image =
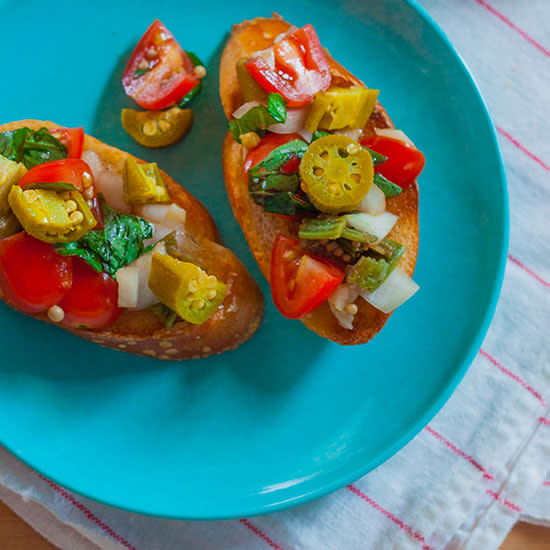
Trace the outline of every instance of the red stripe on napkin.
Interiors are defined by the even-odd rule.
[[[550,282],[547,282],[517,259],[510,255],[508,257],[510,261],[511,261],[517,265],[526,272],[533,277],[542,284],[547,287],[550,287]]]
[[[451,442],[433,429],[429,426],[426,426],[426,431],[431,434],[439,440],[446,446],[452,450],[457,454],[465,459],[477,469],[483,473],[483,478],[490,480],[494,480],[494,477],[486,471],[484,467],[480,464],[471,456],[466,453],[457,447]]]
[[[522,511],[520,507],[512,502],[506,499],[499,496],[498,494],[491,490],[487,490],[486,493],[492,497],[497,501],[501,503],[505,506],[518,513],[521,513]]]
[[[114,540],[124,546],[129,550],[136,550],[136,548],[95,515],[82,503],[65,490],[50,480],[39,474],[36,475],[45,482],[57,493],[73,506],[80,511],[91,521]]]
[[[479,353],[491,362],[495,366],[504,373],[517,382],[539,400],[543,406],[546,406],[541,394],[537,391],[520,377],[516,374],[506,368],[501,364],[493,357],[482,349],[481,348]]]
[[[274,550],[283,550],[283,548],[277,544],[271,539],[262,531],[257,527],[251,523],[248,519],[243,518],[238,521],[245,526],[253,533],[267,544]]]
[[[538,42],[524,31],[516,25],[509,19],[484,0],[475,0],[477,3],[485,8],[494,15],[507,25],[514,30],[545,55],[550,58],[550,51],[544,47]]]
[[[510,141],[511,143],[524,153],[541,166],[547,171],[550,171],[550,166],[548,165],[539,158],[510,134],[500,127],[496,126],[497,131]]]
[[[351,484],[346,486],[346,488],[366,502],[376,510],[378,511],[397,525],[404,531],[412,537],[423,544],[422,549],[425,550],[434,550],[433,548],[426,544],[426,540],[419,532],[415,531],[408,525],[377,503],[356,487]]]

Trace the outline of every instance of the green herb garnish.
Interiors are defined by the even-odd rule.
[[[252,108],[239,118],[229,122],[229,128],[233,136],[237,142],[241,143],[240,136],[250,132],[262,133],[271,125],[285,122],[287,113],[285,100],[279,93],[270,93],[267,102],[267,106],[259,105]]]
[[[138,69],[134,71],[133,79],[134,79],[138,78],[144,74],[146,74],[151,69]]]
[[[178,106],[182,109],[193,99],[199,94],[202,89],[202,79],[200,79],[198,84],[194,87],[179,101]],[[194,67],[199,66],[204,66],[200,59],[193,52],[187,51],[186,52],[192,63]]]
[[[283,166],[294,157],[301,159],[307,150],[308,145],[302,139],[296,139],[272,150],[270,154],[261,162],[248,171],[249,196],[267,212],[289,215],[301,214],[307,212],[315,211],[306,194],[301,190],[299,177],[297,172],[289,174],[282,172]]]
[[[26,127],[0,133],[0,154],[16,162],[22,162],[27,169],[31,169],[35,166],[45,162],[64,159],[68,157],[67,152],[67,147],[51,134],[46,127],[35,131]]]
[[[394,270],[405,251],[405,247],[399,243],[386,239],[382,239],[384,244],[383,248],[385,255],[376,254],[377,257],[363,255],[350,271],[347,278],[348,282],[355,284],[361,288],[372,292],[382,284]]]
[[[373,161],[373,165],[376,166],[385,162],[385,161],[389,158],[383,155],[364,146],[362,147],[367,150],[371,155]]]
[[[25,189],[41,189],[57,191],[79,191],[74,185],[68,183],[62,182],[37,182],[25,186]]]
[[[150,306],[149,310],[157,316],[158,316],[163,323],[166,329],[172,329],[175,323],[178,318],[178,314],[163,304],[162,303],[158,303]]]
[[[66,256],[77,255],[83,259],[99,272],[104,271],[114,277],[118,269],[132,262],[146,251],[143,240],[153,237],[153,226],[143,219],[132,215],[117,212],[107,204],[102,195],[99,195],[104,221],[104,229],[88,231],[79,241],[63,244],[55,244],[56,252]]]
[[[402,188],[390,181],[379,173],[375,173],[373,183],[376,184],[385,195],[387,197],[394,197],[400,194],[403,190]]]

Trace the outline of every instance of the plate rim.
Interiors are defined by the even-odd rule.
[[[510,212],[506,173],[496,130],[481,92],[470,70],[462,57],[445,33],[433,18],[417,0],[399,0],[411,7],[433,30],[455,59],[459,68],[468,82],[478,102],[485,122],[489,131],[489,138],[496,155],[502,201],[502,238],[499,244],[499,256],[490,299],[471,344],[452,375],[445,384],[439,395],[425,412],[417,418],[414,424],[382,452],[362,466],[347,470],[318,486],[302,492],[297,489],[304,483],[293,484],[294,494],[284,499],[279,498],[268,504],[252,505],[236,510],[219,513],[194,514],[185,510],[173,513],[155,512],[138,506],[134,507],[115,503],[107,498],[92,496],[89,492],[77,489],[70,484],[65,484],[41,469],[33,460],[22,457],[17,451],[2,441],[2,446],[11,454],[35,471],[39,477],[44,477],[70,491],[104,505],[128,512],[150,517],[183,520],[227,520],[264,515],[277,511],[281,511],[313,501],[348,485],[364,476],[385,462],[406,446],[434,417],[443,407],[459,385],[477,355],[494,316],[502,287],[508,253],[510,233]]]

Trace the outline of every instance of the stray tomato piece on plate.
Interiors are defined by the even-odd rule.
[[[343,270],[325,259],[312,256],[305,253],[300,247],[298,242],[280,233],[276,238],[272,249],[271,262],[270,281],[273,301],[280,312],[286,317],[295,319],[303,316],[311,312],[328,299],[328,298],[343,281],[345,274]]]
[[[0,289],[10,303],[20,311],[35,313],[45,310],[58,303],[69,290],[72,284],[72,258],[59,255],[54,249],[52,245],[36,239],[25,232],[20,232],[0,241]]]
[[[118,305],[118,283],[107,274],[97,272],[82,259],[73,257],[73,285],[58,305],[64,310],[64,323],[73,327],[98,328],[110,325],[118,316],[120,312]]]
[[[125,69],[122,80],[126,94],[132,98],[144,109],[159,110],[172,106],[180,100],[201,81],[195,74],[192,61],[167,28],[157,18],[149,28],[138,43]]]
[[[421,172],[425,163],[425,159],[423,153],[411,144],[407,142],[385,136],[377,135],[362,139],[360,144],[374,151],[388,157],[386,161],[375,167],[375,172],[380,174],[395,184],[404,189],[414,182]]]
[[[326,90],[330,86],[331,80],[330,68],[314,28],[308,24],[288,35],[272,46],[273,54],[273,65],[261,55],[246,61],[245,67],[260,86],[267,91],[280,93],[287,102],[289,107],[298,107],[309,103],[318,92]]]

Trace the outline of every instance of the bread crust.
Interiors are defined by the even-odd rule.
[[[69,327],[61,323],[60,327],[82,338],[103,346],[138,355],[166,360],[194,359],[220,353],[235,348],[251,337],[260,324],[263,310],[263,298],[256,283],[233,253],[219,244],[219,235],[215,224],[205,207],[194,197],[163,171],[163,177],[173,202],[186,210],[185,231],[200,241],[202,249],[211,248],[216,255],[216,263],[210,272],[226,283],[228,291],[221,308],[205,323],[196,325],[182,321],[177,321],[172,329],[166,329],[157,316],[147,310],[135,311],[124,309],[115,322],[107,328],[94,330]],[[106,144],[91,136],[85,135],[83,150],[95,152],[110,169],[121,172],[125,160],[130,154]],[[48,121],[24,120],[0,125],[0,133],[25,126],[35,130],[42,127],[55,128],[60,126]],[[45,313],[27,315],[51,323]]]
[[[282,233],[297,239],[299,222],[268,214],[251,200],[248,194],[248,185],[244,176],[243,165],[247,150],[235,141],[229,131],[224,140],[222,159],[226,188],[234,214],[243,231],[252,252],[264,276],[269,280],[271,250],[276,234]],[[272,18],[258,18],[235,25],[223,52],[220,67],[220,95],[226,117],[230,119],[233,112],[244,102],[237,80],[235,66],[238,59],[271,46],[278,35],[288,31],[292,25],[276,16]],[[321,336],[343,345],[354,345],[367,342],[381,330],[391,314],[384,314],[363,300],[357,300],[358,312],[355,317],[353,330],[347,330],[341,327],[326,302],[301,320],[309,328]],[[409,276],[413,275],[417,257],[419,236],[418,213],[418,186],[416,182],[396,197],[387,199],[387,211],[398,214],[400,218],[388,237],[406,245],[406,252],[400,262],[400,266]],[[364,86],[362,82],[334,60],[327,54],[333,84],[344,87],[353,85]],[[378,102],[363,132],[363,136],[374,135],[374,128],[394,127],[388,114]]]

